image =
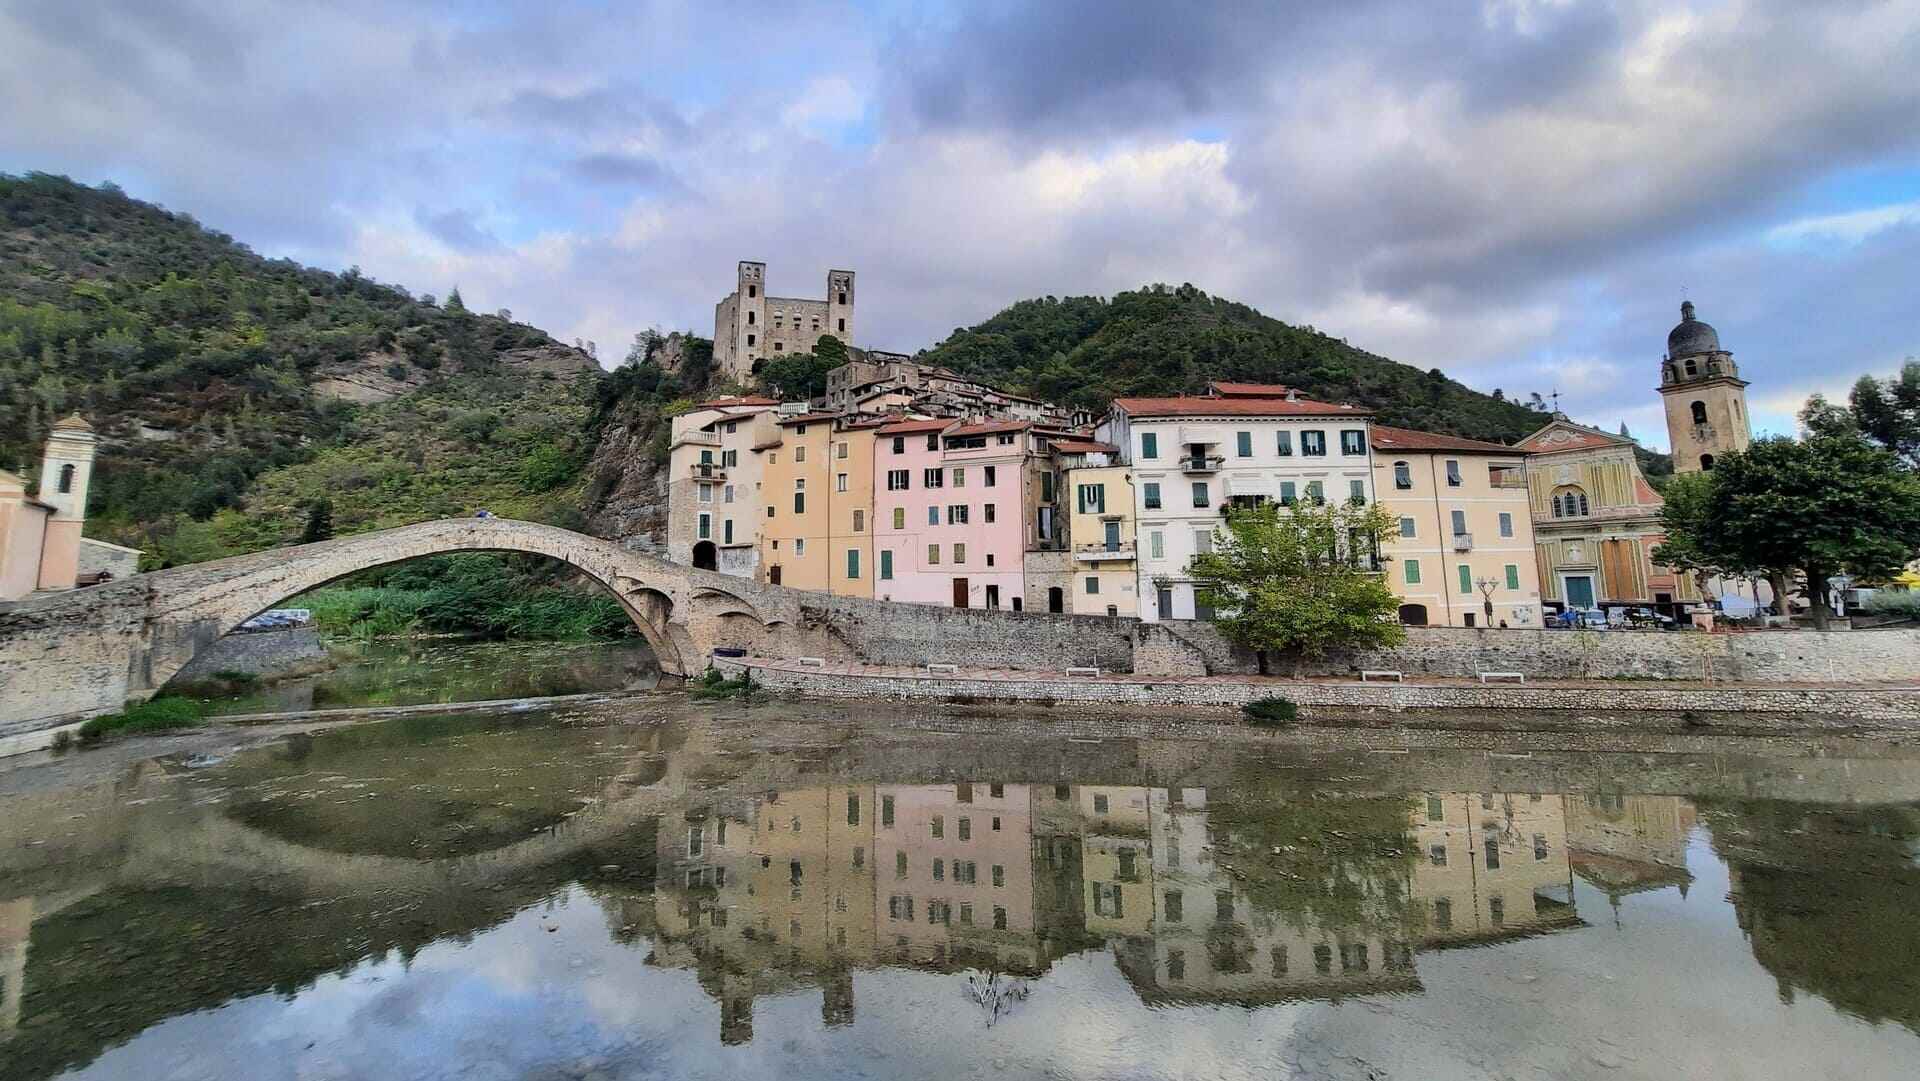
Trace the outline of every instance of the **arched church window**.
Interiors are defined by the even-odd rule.
[[[1714,456],[1710,454],[1702,454],[1699,460],[1702,471],[1709,471],[1713,468],[1715,461]]]
[[[1684,365],[1685,373],[1688,377],[1692,377],[1698,374],[1698,370],[1696,361],[1692,359],[1687,359]]]
[[[71,464],[63,464],[60,470],[58,478],[58,493],[67,494],[72,492],[75,473],[75,466]]]
[[[1707,424],[1707,409],[1703,401],[1696,400],[1691,403],[1691,411],[1693,423],[1698,424]]]
[[[1565,518],[1586,517],[1590,514],[1588,498],[1584,490],[1577,486],[1569,485],[1560,487],[1553,492],[1550,499],[1552,516],[1556,518]]]

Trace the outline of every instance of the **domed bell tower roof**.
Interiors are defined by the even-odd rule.
[[[1695,318],[1695,309],[1690,300],[1681,305],[1681,322],[1669,332],[1667,352],[1670,359],[1722,351],[1716,330],[1710,325]]]

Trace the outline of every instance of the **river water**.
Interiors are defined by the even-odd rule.
[[[1920,752],[1871,742],[1396,732],[1282,734],[966,711],[697,703],[660,693],[558,712],[412,717],[297,734],[237,729],[95,751],[0,774],[0,1078],[248,1079],[417,1078],[1914,1078],[1920,1059]]]

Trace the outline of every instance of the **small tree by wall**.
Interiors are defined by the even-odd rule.
[[[1333,649],[1375,649],[1400,644],[1406,635],[1396,616],[1399,600],[1384,581],[1379,556],[1393,523],[1380,506],[1318,506],[1302,504],[1286,509],[1270,504],[1232,511],[1213,551],[1196,557],[1191,568],[1200,602],[1216,609],[1219,628],[1233,641],[1254,651],[1262,674],[1269,673],[1269,653],[1290,652],[1302,657],[1318,657]]]

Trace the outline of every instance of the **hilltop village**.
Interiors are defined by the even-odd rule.
[[[1119,398],[1100,416],[1009,393],[901,354],[849,348],[850,362],[828,373],[826,394],[802,402],[739,394],[703,401],[671,421],[667,555],[676,562],[794,588],[901,602],[1161,620],[1210,619],[1187,571],[1193,557],[1208,550],[1233,507],[1339,501],[1382,505],[1398,526],[1376,564],[1400,599],[1405,625],[1538,628],[1553,611],[1635,607],[1679,620],[1708,598],[1695,578],[1654,563],[1662,501],[1640,470],[1633,440],[1547,413],[1542,427],[1511,445],[1387,426],[1351,403],[1318,400],[1287,385],[1213,381],[1202,395]],[[1677,472],[1700,471],[1751,442],[1744,387],[1731,353],[1686,302],[1657,365]],[[721,376],[744,383],[769,359],[811,351],[823,336],[853,333],[855,273],[830,270],[823,301],[766,296],[764,263],[740,263],[735,290],[716,305],[714,359]],[[1752,611],[1753,587],[1720,581],[1711,590],[1729,609]]]

